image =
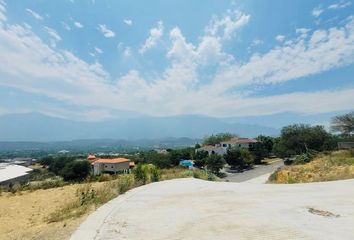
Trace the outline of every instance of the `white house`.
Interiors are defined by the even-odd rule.
[[[98,159],[92,163],[92,164],[94,168],[94,175],[98,175],[105,172],[110,173],[114,173],[125,172],[129,171],[130,167],[130,160],[125,158],[114,158],[112,159]]]
[[[207,151],[209,155],[213,154],[222,155],[226,154],[228,148],[250,148],[252,145],[253,144],[257,142],[257,140],[248,138],[236,138],[236,137],[229,140],[221,142],[220,144],[216,144],[215,146],[207,145],[200,148],[195,151],[203,151],[201,150]]]

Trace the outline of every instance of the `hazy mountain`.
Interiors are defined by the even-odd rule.
[[[148,139],[157,139],[173,137],[176,138],[184,137],[193,138],[201,138],[207,135],[220,132],[229,132],[239,134],[240,136],[253,137],[260,134],[271,135],[277,135],[280,131],[274,128],[251,124],[232,123],[221,119],[203,116],[187,115],[168,117],[140,117],[128,119],[120,119],[98,122],[73,121],[64,119],[51,117],[37,113],[28,113],[24,114],[16,114],[0,116],[0,141],[64,141],[80,139],[123,139],[127,140]]]

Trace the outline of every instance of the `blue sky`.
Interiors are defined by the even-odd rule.
[[[225,118],[248,119],[261,118],[270,119],[275,124],[283,124],[282,120],[277,121],[273,116],[285,119],[305,119],[298,116],[311,116],[313,123],[324,120],[313,116],[330,116],[354,109],[354,3],[346,0],[324,1],[307,0],[237,1],[206,0],[202,1],[107,1],[69,1],[6,1],[0,0],[0,53],[2,63],[0,67],[0,114],[5,114],[36,111],[49,115],[72,119],[95,121],[106,119],[140,115],[163,116],[194,114]]]

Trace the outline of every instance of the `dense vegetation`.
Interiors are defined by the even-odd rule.
[[[269,181],[273,183],[301,183],[316,182],[325,181],[340,180],[354,178],[354,151],[344,150],[331,152],[318,154],[312,161],[304,164],[298,165],[299,164],[284,167],[278,170],[274,173],[270,177]]]
[[[41,159],[40,162],[42,165],[47,166],[49,171],[57,175],[62,177],[66,181],[81,181],[88,177],[91,171],[91,166],[89,162],[84,159],[79,159],[76,157],[72,156],[68,156],[54,157],[49,156]]]

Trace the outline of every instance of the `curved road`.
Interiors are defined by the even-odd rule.
[[[272,173],[280,167],[284,166],[283,160],[279,159],[267,165],[255,165],[253,169],[249,170],[239,173],[230,173],[226,172],[227,176],[221,180],[227,181],[234,182],[243,182],[261,176],[261,175],[270,174]]]

